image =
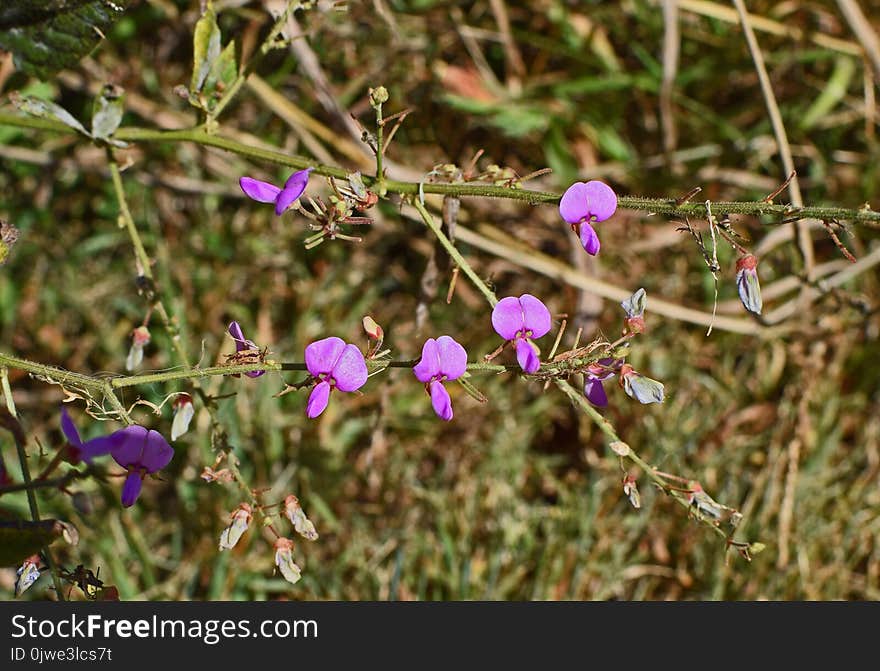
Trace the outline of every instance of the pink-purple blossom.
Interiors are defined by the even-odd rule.
[[[259,202],[275,204],[275,213],[279,216],[300,197],[307,187],[310,172],[314,168],[307,168],[291,174],[282,189],[270,183],[248,177],[241,177],[239,181],[241,188],[248,197]]]
[[[559,212],[564,221],[572,225],[572,229],[578,233],[583,247],[590,255],[596,255],[600,249],[600,243],[596,232],[591,223],[605,221],[613,215],[617,207],[617,196],[611,187],[599,180],[592,180],[588,182],[576,182],[567,189],[561,198],[559,204]]]
[[[425,384],[435,412],[442,419],[449,422],[453,417],[453,413],[450,395],[443,385],[444,381],[457,379],[465,373],[467,365],[467,353],[463,346],[449,336],[444,335],[436,339],[430,338],[424,343],[420,361],[414,366],[413,371],[417,379]]]
[[[318,382],[311,393],[307,405],[307,414],[309,418],[318,417],[328,405],[330,393],[334,388],[344,392],[354,392],[366,383],[368,372],[364,356],[355,345],[346,343],[338,337],[329,337],[309,344],[305,350],[305,360],[307,369]]]
[[[232,321],[228,327],[228,332],[235,342],[236,348],[236,352],[249,351],[259,351],[259,348],[253,341],[245,339],[243,332],[240,325],[237,321]],[[255,378],[263,375],[266,371],[251,371],[244,374],[250,377]]]
[[[529,374],[535,373],[540,367],[540,351],[532,341],[545,335],[551,330],[551,316],[547,307],[537,298],[529,294],[524,294],[518,298],[507,297],[498,302],[492,311],[492,323],[495,330],[504,340],[513,341],[516,351],[517,359],[523,371]]]

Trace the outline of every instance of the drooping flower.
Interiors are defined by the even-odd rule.
[[[40,576],[39,566],[41,561],[40,556],[35,554],[25,559],[22,565],[16,571],[16,578],[14,586],[14,594],[16,598],[27,590]]]
[[[236,354],[243,352],[252,352],[257,358],[261,350],[253,341],[245,339],[243,332],[240,325],[237,321],[232,321],[228,327],[228,332],[235,342],[236,348]],[[264,375],[266,371],[251,371],[244,374],[250,377],[255,378]],[[243,359],[240,363],[244,363]]]
[[[318,417],[328,405],[330,393],[334,388],[344,392],[354,392],[366,383],[368,375],[366,363],[363,355],[355,345],[346,343],[338,337],[329,337],[309,344],[305,350],[305,361],[308,372],[319,382],[311,392],[307,405],[307,414],[309,418]]]
[[[319,536],[314,525],[306,515],[298,499],[295,495],[291,494],[284,499],[284,510],[285,514],[293,525],[296,532],[305,538],[312,541],[317,540]]]
[[[242,502],[232,514],[230,525],[224,529],[220,536],[219,547],[220,551],[233,549],[247,529],[249,524],[252,519],[252,508],[247,502]]]
[[[429,394],[436,414],[445,421],[450,421],[453,417],[450,395],[443,385],[444,381],[457,379],[465,373],[467,364],[467,353],[463,346],[449,336],[444,335],[436,339],[430,338],[424,343],[420,361],[414,366],[413,371],[417,379],[426,384],[426,390]]]
[[[760,315],[762,310],[762,300],[759,281],[756,269],[758,261],[754,255],[748,254],[739,258],[736,263],[736,282],[740,298],[745,308],[752,313]]]
[[[644,313],[647,301],[646,292],[644,288],[640,288],[626,300],[620,303],[627,315],[624,333],[638,334],[644,332],[645,328]]]
[[[583,247],[590,255],[595,255],[599,252],[600,244],[598,237],[591,223],[605,221],[613,215],[617,207],[617,196],[610,186],[598,180],[592,180],[588,182],[577,182],[571,185],[565,192],[559,202],[559,211],[562,218],[572,226],[572,230],[578,233]]]
[[[122,503],[126,508],[132,506],[138,498],[145,477],[162,469],[170,462],[174,454],[174,450],[159,432],[137,425],[131,425],[108,436],[114,443],[111,455],[120,466],[128,470],[128,475],[123,486]]]
[[[187,432],[189,426],[194,414],[194,407],[192,397],[186,393],[182,393],[177,396],[173,403],[174,411],[174,415],[171,432],[171,440],[173,441]]]
[[[241,188],[248,197],[259,202],[275,204],[275,213],[279,216],[300,197],[307,187],[309,174],[314,168],[307,168],[292,174],[285,183],[283,189],[266,182],[248,177],[241,177],[239,181]]]
[[[132,330],[132,343],[126,359],[126,370],[130,371],[134,371],[142,364],[144,349],[151,341],[151,335],[148,329],[144,324]]]
[[[551,330],[551,316],[547,307],[537,298],[529,294],[524,294],[518,298],[507,297],[498,302],[492,312],[492,323],[495,330],[503,339],[514,342],[518,361],[523,371],[529,374],[535,373],[540,367],[540,351],[532,340],[543,336]]]
[[[613,377],[621,366],[620,362],[612,358],[604,358],[588,365],[585,377],[584,393],[587,399],[594,405],[600,407],[606,407],[608,404],[607,396],[603,386],[604,381]]]
[[[69,461],[74,464],[84,461],[89,464],[94,458],[109,454],[117,444],[117,439],[114,434],[99,437],[83,442],[74,423],[67,412],[66,408],[62,407],[61,412],[61,428],[70,446],[68,453]]]
[[[282,537],[277,539],[274,544],[275,550],[275,564],[278,568],[285,579],[292,584],[296,584],[301,579],[301,569],[293,560],[292,552],[295,546],[291,540]]]
[[[623,364],[620,370],[621,384],[628,395],[643,404],[658,403],[663,403],[665,396],[664,384],[636,372],[630,364]]]

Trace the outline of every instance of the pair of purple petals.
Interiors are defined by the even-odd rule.
[[[307,404],[307,417],[315,418],[322,414],[329,402],[330,393],[334,389],[344,392],[353,392],[364,385],[369,375],[363,354],[355,345],[346,343],[338,337],[329,337],[309,344],[305,350],[305,361],[308,372],[319,382],[311,392]]]
[[[588,182],[578,182],[570,186],[563,195],[559,203],[559,211],[562,218],[578,233],[583,247],[591,255],[597,255],[600,249],[600,242],[591,222],[602,222],[611,217],[617,209],[617,196],[610,186],[598,180],[592,180]]]
[[[293,204],[300,197],[307,187],[309,174],[314,168],[307,168],[292,174],[287,180],[282,189],[270,183],[249,177],[241,177],[239,181],[241,188],[248,197],[259,202],[275,204],[275,214],[279,216]]]
[[[449,336],[444,335],[436,339],[430,338],[424,343],[420,360],[413,368],[414,374],[419,381],[425,383],[426,389],[430,396],[433,408],[438,417],[445,421],[450,421],[453,417],[451,399],[442,382],[455,380],[464,375],[467,367],[467,353],[463,346]]]
[[[496,332],[505,340],[514,342],[518,362],[524,373],[533,374],[540,368],[540,352],[532,340],[544,336],[550,331],[552,322],[549,310],[538,298],[529,294],[524,294],[519,297],[506,297],[498,302],[492,312],[492,324]]]
[[[128,471],[128,475],[123,486],[122,497],[122,505],[129,508],[135,503],[141,491],[144,478],[164,468],[172,459],[174,450],[159,432],[137,425],[132,425],[108,435],[96,438],[83,442],[66,408],[62,408],[61,428],[74,451],[74,457],[89,463],[95,458],[110,454],[117,463]]]

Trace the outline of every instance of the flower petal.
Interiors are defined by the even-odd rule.
[[[516,340],[516,352],[518,362],[525,373],[532,374],[536,372],[540,367],[540,359],[536,346],[528,339],[521,338]]]
[[[430,385],[430,394],[433,408],[438,417],[445,421],[450,421],[453,417],[453,413],[450,396],[442,383],[435,380]]]
[[[234,321],[229,324],[228,331],[230,335],[236,343],[236,350],[241,351],[251,349],[259,349],[253,341],[245,339],[243,332],[240,325],[237,321]]]
[[[68,442],[73,446],[78,447],[82,447],[82,442],[75,425],[67,412],[66,408],[62,407],[61,412],[61,428]]]
[[[345,348],[345,342],[341,339],[337,337],[329,337],[309,344],[305,350],[305,362],[308,370],[313,376],[330,373]]]
[[[600,242],[594,228],[588,223],[582,223],[580,229],[580,239],[583,247],[589,254],[594,256],[597,255],[600,249]]]
[[[94,458],[110,454],[117,448],[120,443],[120,437],[113,434],[108,436],[98,437],[85,442],[80,447],[79,457],[85,462],[90,463]]]
[[[594,405],[600,407],[606,407],[608,404],[608,399],[601,380],[593,378],[586,380],[584,389],[584,393],[589,402]]]
[[[307,416],[310,418],[315,418],[322,414],[328,404],[331,389],[329,382],[323,381],[314,387],[309,397],[307,404]]]
[[[146,442],[146,446],[140,462],[142,467],[146,469],[148,473],[153,473],[158,471],[165,467],[171,460],[174,454],[174,450],[160,433],[154,430],[150,430],[147,435]]]
[[[550,331],[552,324],[551,316],[548,308],[537,298],[529,294],[524,294],[519,298],[523,313],[523,320],[525,328],[532,331],[532,337],[538,339]]]
[[[439,376],[441,364],[438,341],[430,337],[424,344],[420,361],[413,367],[413,371],[416,377],[420,382],[427,383],[433,378]]]
[[[141,460],[147,445],[147,436],[149,432],[146,428],[138,425],[132,425],[111,434],[108,438],[113,440],[115,444],[111,453],[115,461],[124,468],[141,465]]]
[[[123,507],[131,507],[136,501],[142,489],[143,479],[141,473],[137,471],[133,471],[128,474],[124,484],[121,497]]]
[[[440,367],[440,371],[449,380],[454,380],[460,377],[466,372],[467,364],[467,353],[463,346],[449,336],[443,335],[436,340],[439,353]]]
[[[498,302],[494,307],[491,318],[493,327],[498,334],[506,340],[512,340],[519,331],[523,329],[523,314],[522,307],[518,298],[514,297],[506,297]]]
[[[617,208],[618,201],[614,190],[609,186],[603,182],[596,180],[591,180],[585,184],[582,192],[586,195],[587,201],[587,207],[590,217],[597,222],[605,221],[613,215]]]
[[[186,402],[177,407],[174,415],[171,432],[171,441],[175,440],[187,432],[190,424],[195,412],[193,402]]]
[[[275,210],[276,215],[280,215],[295,201],[300,197],[306,188],[309,178],[309,174],[312,168],[307,169],[296,172],[291,175],[278,195],[275,201],[276,205]]]
[[[589,218],[588,201],[589,192],[585,183],[581,182],[576,182],[569,187],[564,193],[559,202],[559,212],[564,221],[573,224],[580,222],[583,218]]]
[[[354,344],[348,344],[333,367],[332,376],[336,382],[336,387],[342,392],[352,392],[364,385],[368,377],[368,372],[364,357],[360,350]]]
[[[266,203],[274,203],[281,189],[269,183],[248,177],[242,177],[239,181],[240,186],[247,196],[256,201]]]

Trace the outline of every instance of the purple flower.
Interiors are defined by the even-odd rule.
[[[331,390],[335,388],[345,392],[355,391],[365,384],[368,376],[367,367],[363,355],[355,345],[346,343],[338,337],[329,337],[309,344],[305,350],[305,360],[307,369],[319,382],[311,392],[307,405],[307,414],[309,418],[318,417],[327,406]]]
[[[507,297],[498,302],[492,312],[492,324],[497,333],[506,340],[514,342],[518,361],[523,371],[529,374],[535,373],[540,367],[539,349],[530,339],[543,337],[551,329],[551,316],[547,307],[537,298],[529,294],[524,294],[518,298]]]
[[[137,425],[132,425],[113,433],[109,438],[115,442],[111,455],[118,464],[129,472],[124,484],[122,494],[122,504],[126,507],[132,506],[139,496],[145,476],[159,471],[169,463],[174,454],[174,450],[159,432]]]
[[[584,389],[585,397],[594,405],[598,407],[606,407],[608,404],[607,396],[603,386],[603,382],[608,379],[613,377],[620,366],[620,362],[610,358],[604,358],[588,365]]]
[[[229,324],[228,331],[234,340],[236,345],[236,352],[249,351],[254,351],[259,352],[259,348],[253,341],[245,339],[241,327],[237,321],[233,321]],[[263,375],[266,371],[251,371],[244,374],[250,377],[255,378]]]
[[[465,373],[467,364],[467,354],[463,346],[450,337],[444,335],[436,339],[430,338],[424,343],[420,361],[414,366],[413,371],[417,379],[426,384],[426,389],[431,397],[432,405],[437,415],[445,421],[449,421],[454,417],[450,397],[443,384],[444,381],[457,379]]]
[[[111,453],[116,444],[115,433],[107,436],[98,437],[85,442],[82,441],[75,425],[67,412],[66,408],[62,407],[61,414],[61,428],[70,446],[70,461],[75,464],[84,461],[89,464],[94,458]]]
[[[746,309],[752,313],[760,315],[762,310],[762,300],[759,281],[756,269],[758,261],[754,255],[749,254],[739,258],[736,263],[736,282],[741,301]]]
[[[138,425],[132,425],[108,435],[83,442],[65,408],[62,409],[61,427],[73,451],[72,460],[75,464],[80,459],[90,463],[95,457],[110,454],[119,465],[128,470],[129,474],[123,486],[122,502],[125,507],[131,507],[139,496],[144,476],[156,472],[166,466],[173,456],[174,451],[161,434]]]
[[[249,177],[241,177],[239,181],[241,188],[248,197],[259,202],[270,203],[275,203],[275,213],[280,216],[295,201],[302,195],[308,183],[310,171],[314,168],[307,168],[291,174],[283,188],[279,188],[269,183]]]
[[[592,180],[588,182],[576,182],[567,189],[561,198],[559,204],[559,213],[565,221],[572,225],[572,229],[578,232],[584,249],[591,255],[595,255],[599,252],[600,244],[598,237],[590,222],[598,222],[605,221],[613,215],[617,207],[617,197],[614,191],[606,184],[597,180]]]

